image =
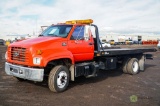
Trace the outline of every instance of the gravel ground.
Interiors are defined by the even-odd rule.
[[[64,92],[60,93],[52,93],[48,88],[47,83],[35,83],[30,81],[26,81],[20,82],[14,78],[5,74],[4,69],[4,53],[6,48],[1,46],[0,49],[0,102],[0,106],[26,106],[24,105],[31,106],[44,106],[42,105],[49,106],[77,106],[117,106],[115,105],[122,106],[160,106],[160,51],[154,52],[154,60],[147,60],[145,66],[145,72],[141,72],[137,75],[133,75],[123,74],[121,69],[109,71],[104,71],[100,70],[98,77],[92,78],[86,78],[82,77],[76,78],[76,82],[70,82],[68,89]]]

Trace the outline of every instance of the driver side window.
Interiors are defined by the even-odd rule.
[[[71,40],[80,40],[84,39],[84,26],[77,26],[74,30],[74,31],[71,37]]]

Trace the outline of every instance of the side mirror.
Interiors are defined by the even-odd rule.
[[[87,41],[89,40],[90,36],[89,35],[90,27],[91,26],[87,25],[85,27],[84,40]]]
[[[41,33],[39,36],[38,34],[38,37],[43,36]]]
[[[75,39],[75,43],[82,43],[82,39],[84,38],[81,38],[76,40]]]
[[[88,35],[87,37],[84,37],[85,42],[86,41],[90,40],[89,39]]]

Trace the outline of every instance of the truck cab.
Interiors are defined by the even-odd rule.
[[[25,79],[40,82],[44,80],[45,76],[47,76],[48,77],[51,70],[54,66],[58,65],[62,65],[66,64],[67,69],[68,71],[70,67],[76,63],[87,61],[92,61],[94,57],[94,39],[91,32],[90,25],[93,21],[94,20],[89,19],[87,20],[80,20],[66,21],[65,23],[61,23],[56,25],[52,25],[50,26],[41,33],[38,38],[29,39],[13,43],[13,44],[9,45],[5,56],[6,58],[5,70],[8,75],[11,75],[15,77],[19,80]],[[68,75],[67,81],[69,80],[69,76]],[[74,80],[74,78],[71,79]]]

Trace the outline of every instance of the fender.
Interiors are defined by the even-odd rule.
[[[43,65],[46,66],[48,62],[53,60],[60,59],[67,58],[71,59],[73,65],[74,63],[74,59],[73,55],[70,51],[66,50],[63,49],[63,50],[54,51],[51,55],[51,53],[46,53],[48,54],[43,55]]]

